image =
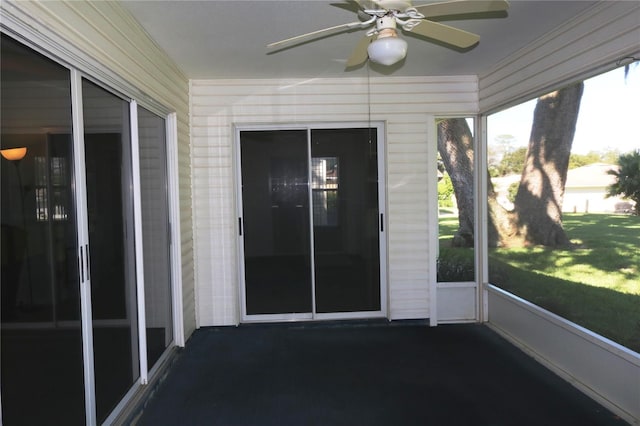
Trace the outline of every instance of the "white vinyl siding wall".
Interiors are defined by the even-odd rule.
[[[187,338],[195,328],[192,228],[191,181],[188,112],[188,80],[172,61],[155,43],[123,7],[116,2],[19,1],[4,0],[0,3],[2,29],[19,40],[58,58],[62,62],[80,70],[103,84],[111,86],[127,96],[136,99],[141,106],[156,112],[174,112],[176,117],[178,147],[169,147],[169,151],[177,152],[177,159],[170,156],[178,170],[180,228],[181,232],[180,248],[183,300],[184,334]]]
[[[479,95],[481,111],[486,112],[509,105],[514,105],[541,95],[566,85],[601,73],[617,67],[616,62],[626,56],[640,57],[640,1],[604,1],[596,4],[584,12],[497,64],[487,72],[479,76]]]
[[[384,121],[386,126],[388,254],[388,314],[390,319],[429,318],[430,281],[429,259],[436,253],[430,253],[429,238],[436,238],[437,223],[429,223],[429,208],[437,208],[437,196],[428,192],[430,179],[436,179],[436,163],[428,144],[437,144],[430,132],[435,115],[474,115],[478,109],[476,76],[454,77],[375,77],[368,82],[366,76],[337,79],[285,80],[191,80],[190,87],[194,215],[194,232],[198,326],[230,325],[239,323],[239,289],[237,244],[238,238],[235,183],[234,137],[233,126],[244,124],[279,124]]]

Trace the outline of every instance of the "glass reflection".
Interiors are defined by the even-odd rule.
[[[133,231],[133,207],[131,190],[131,165],[129,103],[83,79],[83,109],[85,124],[85,157],[90,254],[91,287],[97,415],[100,423],[106,418],[139,376],[137,309]]]
[[[76,228],[73,203],[70,74],[68,70],[2,34],[1,49],[1,143],[2,155],[0,159],[1,185],[1,268],[2,332],[1,336],[2,402],[2,419],[5,424],[84,424],[84,392],[77,261]],[[12,157],[7,149],[24,148],[24,157]]]
[[[323,129],[312,131],[313,197],[314,224],[313,228],[315,261],[316,309],[317,313],[372,311],[381,310],[380,299],[379,217],[378,202],[378,162],[376,133],[368,129]]]
[[[309,213],[307,131],[243,131],[240,136],[241,152],[243,215],[244,221],[245,281],[247,314],[303,313],[312,311],[310,243],[309,236]]]
[[[152,367],[173,339],[173,324],[172,319],[170,253],[168,195],[165,135],[165,120],[139,106],[138,115],[141,194],[144,258],[147,355],[148,368]]]

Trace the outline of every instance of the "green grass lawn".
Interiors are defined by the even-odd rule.
[[[589,214],[564,214],[564,227],[576,248],[570,249],[552,249],[540,247],[509,249],[492,249],[489,254],[489,266],[490,282],[538,305],[634,350],[640,353],[640,217],[623,215]],[[444,215],[441,219],[440,232],[441,256],[451,256],[456,249],[448,248],[450,238],[457,226],[457,217]]]

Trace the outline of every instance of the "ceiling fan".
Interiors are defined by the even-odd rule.
[[[468,48],[478,43],[480,37],[475,34],[434,21],[432,18],[446,19],[457,16],[491,12],[505,12],[510,4],[505,0],[457,0],[445,2],[429,3],[413,6],[411,0],[347,0],[345,4],[336,4],[340,7],[350,8],[357,12],[359,20],[315,31],[272,43],[266,46],[270,49],[278,50],[323,37],[357,29],[362,29],[373,26],[359,41],[346,63],[346,69],[358,66],[369,60],[384,65],[391,65],[403,59],[407,52],[407,43],[398,36],[398,25],[404,31],[433,39],[463,49]]]

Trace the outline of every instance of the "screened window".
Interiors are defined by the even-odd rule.
[[[626,71],[621,68],[561,89],[488,117],[488,146],[490,175],[489,202],[490,217],[489,276],[491,283],[639,353],[640,345],[640,217],[633,214],[636,201],[624,194],[611,194],[610,189],[621,170],[621,159],[629,156],[639,158],[637,132],[634,127],[640,110],[640,67],[631,67]],[[635,164],[636,179],[640,179],[640,164]]]
[[[437,282],[468,282],[475,281],[474,243],[475,239],[474,222],[475,216],[474,171],[474,120],[469,117],[436,119],[438,156],[438,241]]]

